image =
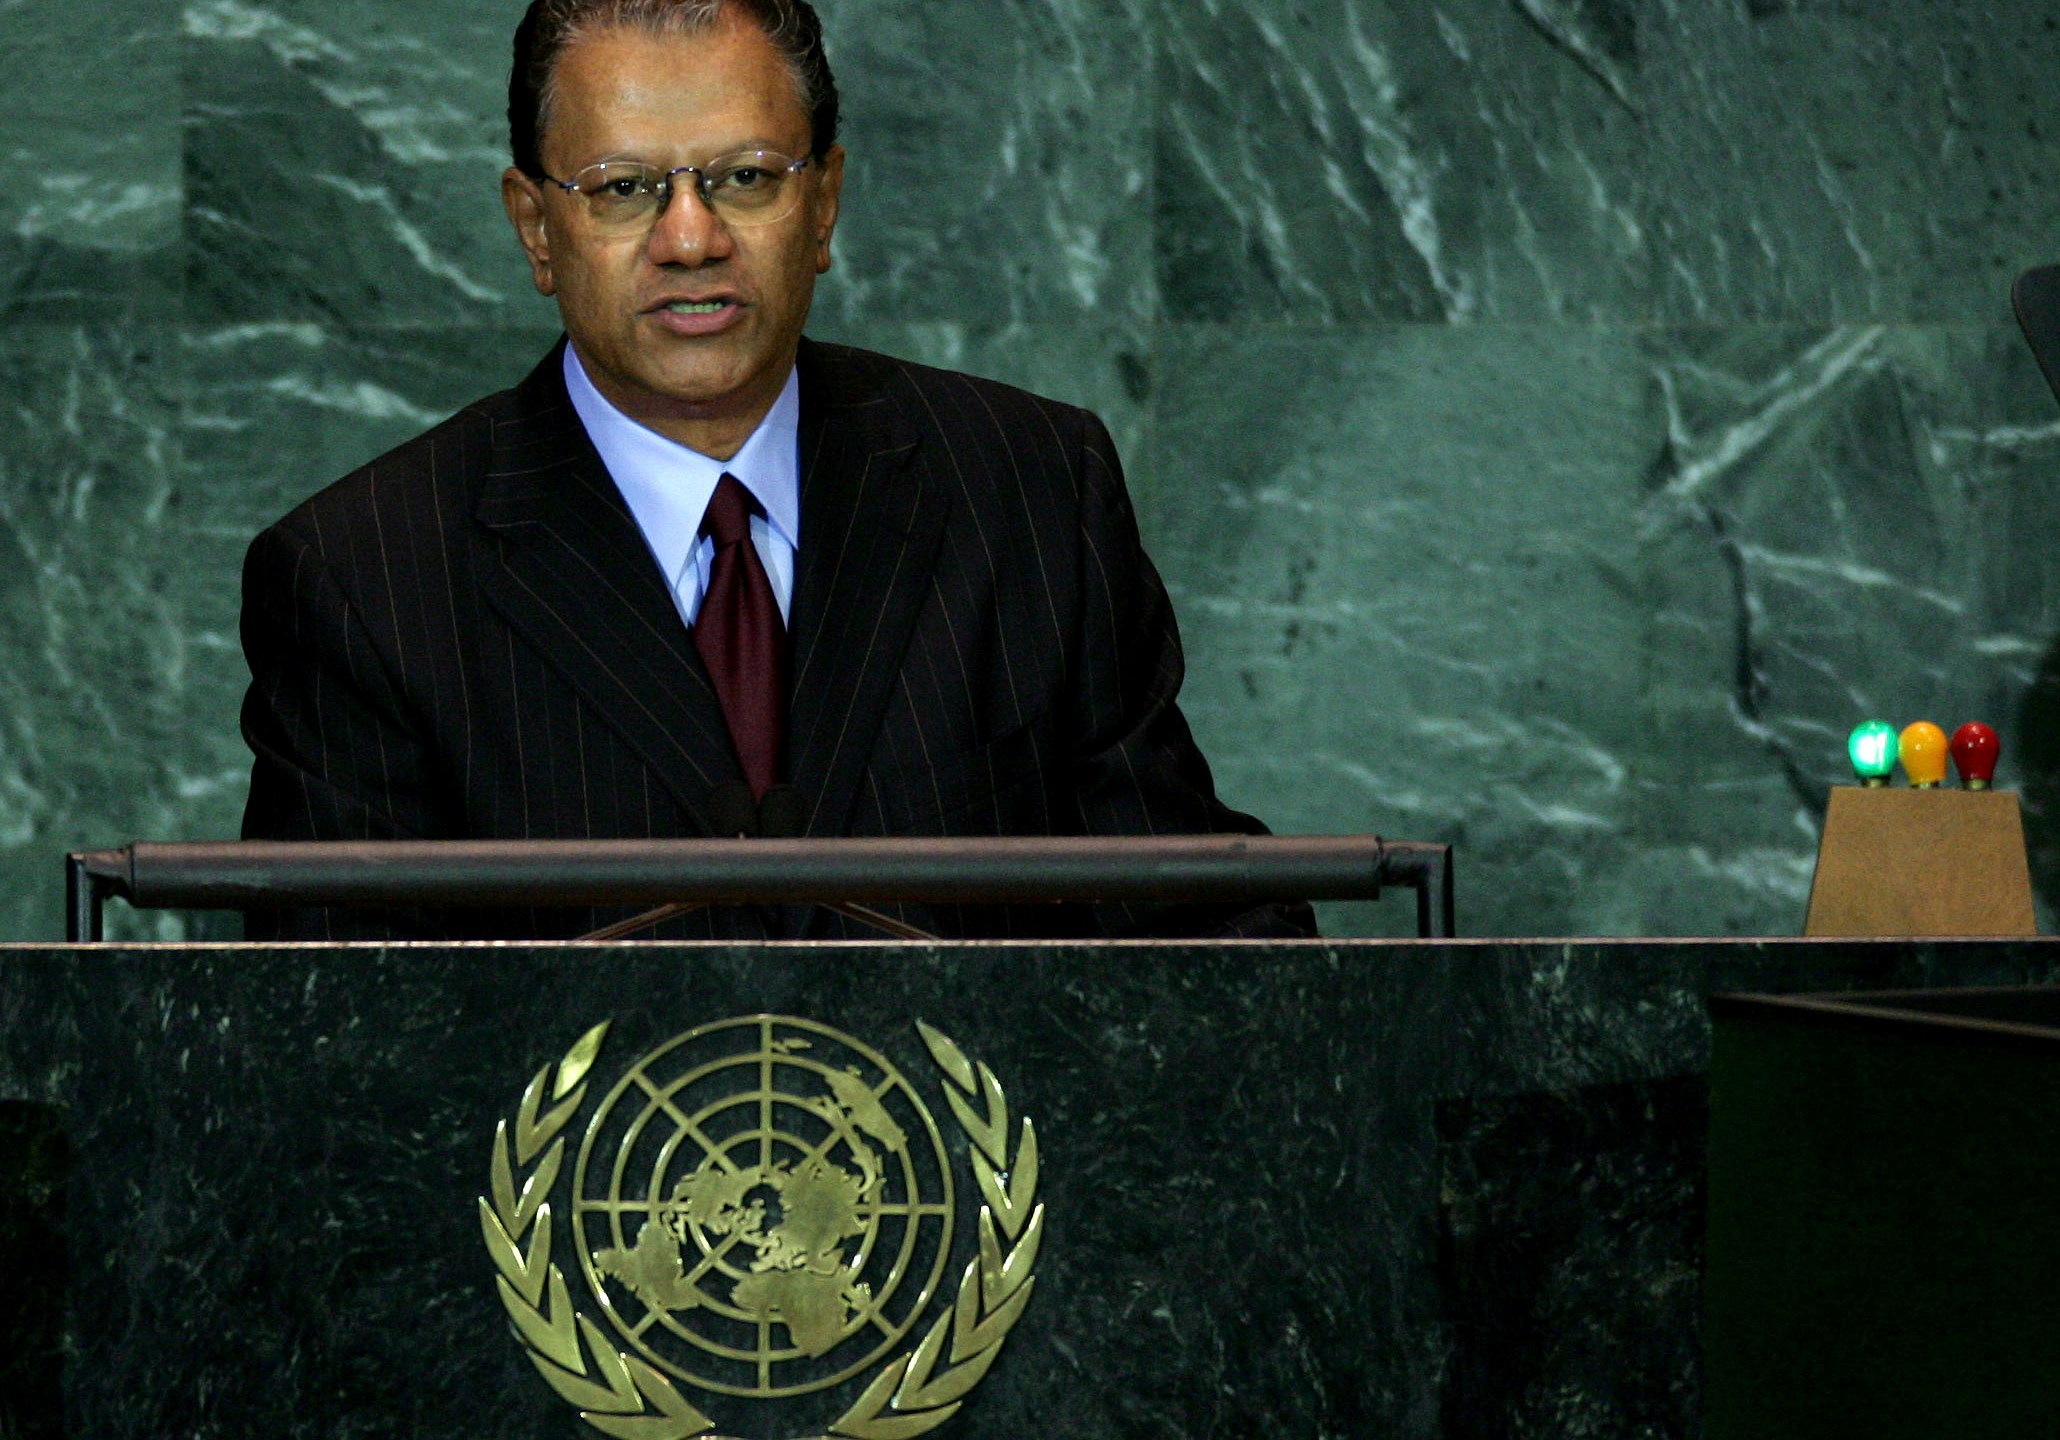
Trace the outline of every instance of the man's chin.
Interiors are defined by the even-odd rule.
[[[706,453],[712,453],[709,441],[723,441],[734,432],[734,443],[740,445],[777,399],[786,374],[771,379],[764,371],[716,367],[677,368],[640,377],[636,393],[616,405],[645,426]]]
[[[769,408],[772,399],[778,397],[776,388],[770,395],[761,393],[765,388],[763,381],[755,375],[739,376],[716,376],[670,377],[654,393],[654,402],[664,411],[686,419],[716,419],[741,415],[755,408]]]

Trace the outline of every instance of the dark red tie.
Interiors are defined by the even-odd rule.
[[[716,545],[708,585],[693,629],[694,641],[717,691],[741,768],[754,796],[759,798],[782,777],[786,703],[786,635],[778,604],[750,533],[750,516],[758,508],[749,491],[734,476],[723,474],[707,508],[701,529]]]

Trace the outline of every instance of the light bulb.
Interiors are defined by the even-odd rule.
[[[2000,742],[1994,730],[1981,722],[1967,722],[1956,729],[1950,743],[1950,752],[1963,784],[1970,791],[1990,788],[2000,752]]]
[[[1900,761],[1912,788],[1935,788],[1944,780],[1947,766],[1947,739],[1941,727],[1927,721],[1919,721],[1906,726],[1900,734],[1898,748]]]
[[[1886,721],[1868,720],[1855,727],[1848,739],[1848,755],[1855,774],[1862,784],[1869,787],[1882,787],[1887,785],[1897,759],[1898,745],[1896,731]]]

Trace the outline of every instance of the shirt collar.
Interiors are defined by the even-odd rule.
[[[570,342],[564,348],[563,370],[569,397],[604,464],[624,498],[669,582],[677,585],[692,553],[709,499],[723,474],[732,474],[755,496],[770,525],[793,550],[799,550],[798,428],[800,409],[798,373],[791,369],[776,402],[735,456],[721,462],[661,435],[622,413],[595,388]]]

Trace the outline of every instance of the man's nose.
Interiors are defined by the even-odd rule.
[[[688,176],[678,176],[663,211],[655,218],[648,248],[653,263],[698,265],[727,257],[734,248],[731,234],[717,215],[709,208]]]

